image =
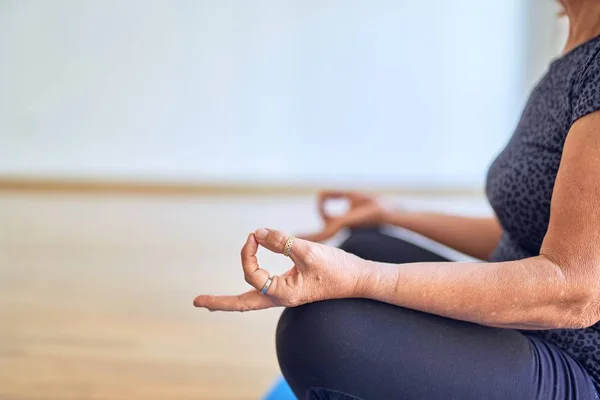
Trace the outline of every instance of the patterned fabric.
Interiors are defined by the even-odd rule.
[[[538,255],[549,223],[551,197],[566,137],[572,124],[578,119],[600,109],[600,36],[583,44],[552,63],[548,71],[532,92],[514,133],[506,147],[492,164],[488,172],[486,190],[488,198],[505,231],[491,258],[492,261],[504,261],[520,259]],[[580,361],[594,379],[596,386],[600,389],[600,323],[589,328],[576,330],[561,330],[538,331],[535,334],[560,347]]]

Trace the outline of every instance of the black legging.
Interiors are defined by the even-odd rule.
[[[284,310],[277,329],[277,353],[282,373],[299,399],[354,399],[375,400],[406,399],[410,400],[431,399],[510,399],[541,399],[545,400],[598,399],[591,380],[577,361],[557,347],[538,338],[515,330],[493,328],[425,313],[366,299],[344,299],[319,302]],[[445,260],[440,256],[401,240],[372,229],[355,231],[341,247],[345,250],[366,259],[396,263]]]

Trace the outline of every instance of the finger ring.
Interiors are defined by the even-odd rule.
[[[293,237],[295,236],[289,236],[289,237],[286,242],[284,247],[283,254],[284,256],[289,257],[293,244],[295,238]]]
[[[274,279],[270,276],[265,283],[263,287],[260,292],[260,293],[264,295],[267,291],[271,285],[273,280]]]

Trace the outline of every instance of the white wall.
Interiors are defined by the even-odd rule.
[[[200,182],[314,183],[367,183],[372,185],[481,186],[487,165],[507,139],[517,119],[527,82],[530,60],[526,44],[529,9],[523,1],[435,0],[426,2],[390,0],[179,0],[175,1],[143,0],[15,0],[0,2],[0,174],[111,179],[169,179]]]
[[[561,8],[558,1],[540,0],[527,0],[526,5],[528,3],[526,23],[526,37],[524,41],[525,47],[525,67],[524,71],[525,83],[524,88],[527,92],[535,85],[540,77],[547,69],[550,59],[558,56],[564,46],[568,30],[567,18],[558,16]]]

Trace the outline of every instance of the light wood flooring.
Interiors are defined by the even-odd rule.
[[[247,290],[241,274],[239,250],[248,232],[262,226],[273,227],[295,233],[318,227],[312,197],[267,197],[163,196],[0,192],[0,400],[169,399],[259,399],[278,374],[274,343],[274,332],[280,310],[238,314],[212,313],[194,308],[191,301],[198,293],[235,293]],[[411,199],[406,202],[426,208],[449,208],[472,212],[472,201]],[[275,274],[289,267],[287,259],[262,252],[259,259]]]

